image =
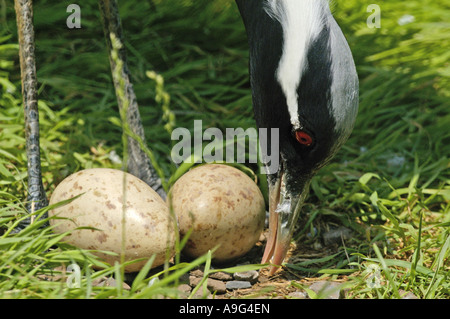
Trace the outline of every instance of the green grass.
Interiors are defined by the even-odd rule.
[[[450,163],[450,116],[448,111],[450,95],[449,35],[450,31],[448,4],[444,1],[393,1],[381,3],[381,29],[368,29],[366,6],[358,1],[338,1],[334,4],[335,16],[342,28],[352,49],[360,78],[360,110],[353,134],[336,158],[314,178],[296,236],[301,245],[314,250],[322,233],[330,227],[341,225],[353,230],[353,236],[334,249],[304,261],[287,263],[287,270],[301,276],[346,279],[347,298],[400,298],[404,292],[411,292],[420,298],[450,298]],[[138,3],[121,1],[120,7],[131,71],[149,146],[167,180],[180,173],[170,159],[170,129],[176,127],[193,128],[193,119],[202,119],[204,127],[254,127],[247,69],[246,38],[240,17],[232,1],[185,1],[166,0]],[[190,263],[181,262],[155,273],[145,268],[131,283],[131,289],[97,286],[92,283],[105,276],[113,277],[119,282],[124,280],[119,266],[106,266],[101,270],[95,270],[92,265],[103,266],[91,253],[59,243],[61,236],[34,225],[19,235],[10,235],[10,230],[25,213],[26,183],[26,164],[15,17],[11,2],[0,3],[0,298],[153,298],[163,295],[177,296],[174,286],[180,275],[199,265],[209,266],[211,256],[205,255]],[[65,23],[67,2],[41,1],[35,4],[36,48],[44,182],[48,195],[66,175],[81,169],[93,167],[122,167],[109,156],[114,151],[122,158],[122,131],[96,0],[82,5],[82,30],[68,30]],[[68,288],[66,280],[52,281],[45,279],[62,274],[56,267],[73,263],[80,265],[82,276],[81,288]],[[372,289],[366,282],[377,268],[381,286]],[[414,15],[415,21],[405,25],[398,25],[398,19],[405,14]]]

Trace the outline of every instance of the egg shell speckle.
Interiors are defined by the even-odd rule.
[[[168,200],[172,199],[172,207],[177,217],[181,236],[183,236],[192,228],[192,232],[183,252],[192,257],[197,257],[206,253],[217,245],[221,245],[214,253],[213,257],[215,261],[220,262],[228,261],[243,255],[249,251],[257,242],[264,227],[265,215],[265,203],[260,190],[253,180],[241,171],[228,165],[216,164],[205,164],[192,169],[181,177],[172,188]]]
[[[50,204],[54,204],[74,197],[80,194],[82,195],[68,204],[49,211],[49,217],[56,216],[69,219],[49,219],[55,233],[61,233],[72,230],[70,235],[65,237],[64,241],[77,247],[85,249],[110,251],[119,255],[113,256],[99,252],[94,253],[107,263],[112,264],[116,261],[120,261],[120,255],[122,244],[123,183],[124,171],[102,168],[83,170],[71,175],[65,179],[57,186],[50,199]],[[168,246],[172,254],[174,249],[175,235],[174,225],[167,206],[163,199],[148,185],[133,175],[126,173],[126,184],[125,259],[127,261],[139,258],[150,258],[153,254],[157,254],[152,267],[155,267],[164,263]],[[129,272],[137,271],[145,265],[146,260],[126,266],[125,270]],[[99,230],[87,229],[73,230],[77,227],[93,227]]]

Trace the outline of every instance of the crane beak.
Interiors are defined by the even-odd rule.
[[[297,220],[304,200],[308,191],[308,187],[309,182],[305,183],[299,194],[291,194],[286,188],[286,176],[284,171],[282,171],[274,184],[269,183],[269,235],[262,261],[262,263],[271,263],[272,265],[269,272],[269,276],[274,274],[281,265],[288,251],[295,224]]]

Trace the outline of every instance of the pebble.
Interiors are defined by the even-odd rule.
[[[401,297],[401,299],[420,299],[420,298],[416,296],[416,295],[411,292],[407,292],[403,290],[399,290],[399,293]]]
[[[308,299],[308,295],[305,292],[301,291],[294,291],[296,292],[292,292],[288,294],[288,296],[294,299]]]
[[[111,278],[101,278],[93,280],[92,283],[93,286],[106,287],[116,287],[117,285],[117,281],[113,278],[109,277]],[[129,285],[127,283],[123,282],[122,283],[122,288],[126,290],[130,290],[131,289]]]
[[[221,272],[217,272],[210,274],[209,278],[225,281],[233,280],[233,276],[229,273]]]
[[[222,294],[226,292],[226,284],[222,281],[209,278],[207,280],[207,287],[212,291],[217,293],[218,294]]]
[[[211,291],[215,292],[218,294],[222,294],[226,292],[226,286],[224,282],[219,280],[208,278],[207,281],[207,288]],[[189,278],[189,286],[194,287],[198,285],[202,279],[201,277],[191,276]]]
[[[258,272],[254,270],[250,270],[250,271],[237,272],[233,274],[235,280],[242,281],[247,281],[253,284],[256,283],[259,277],[259,273]]]
[[[205,299],[203,298],[210,299],[211,297],[211,292],[207,289],[206,288],[205,292],[201,286],[194,294],[193,297],[195,299]]]
[[[252,286],[250,282],[248,281],[235,280],[231,281],[227,281],[226,285],[226,289],[230,290],[241,289],[251,288]]]
[[[341,290],[341,283],[335,282],[321,281],[317,281],[310,285],[309,288],[321,297],[325,299],[339,299]]]
[[[177,291],[180,291],[183,297],[188,297],[191,292],[192,289],[190,285],[186,284],[183,284],[179,285],[177,289],[179,290]]]
[[[190,276],[203,277],[204,273],[201,269],[194,269],[196,270],[192,270],[190,273]]]
[[[214,292],[218,295],[225,294],[227,289],[230,290],[251,288],[253,284],[257,282],[259,277],[259,272],[254,270],[238,272],[231,274],[224,272],[215,272],[210,274],[207,280],[207,287],[209,291]],[[201,269],[196,269],[191,271],[189,275],[188,286],[193,288],[197,286],[201,281],[203,279],[204,273]],[[187,290],[187,287],[179,287],[179,289]]]
[[[191,295],[192,289],[192,287],[188,284],[180,284],[177,289],[180,293],[180,297],[183,298],[187,298]],[[195,299],[200,299],[207,298],[207,299],[211,298],[211,292],[207,288],[204,292],[203,287],[201,287],[194,293],[195,294],[191,297]]]

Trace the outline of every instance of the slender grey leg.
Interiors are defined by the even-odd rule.
[[[32,0],[15,0],[15,6],[19,43],[20,64],[21,72],[23,101],[24,107],[25,125],[26,148],[28,163],[28,184],[27,209],[31,213],[48,205],[48,201],[43,187],[41,171],[40,149],[39,140],[39,118],[36,87],[37,85],[35,59],[35,51]],[[18,228],[19,231],[34,221],[30,218],[21,224]]]
[[[164,198],[166,195],[159,177],[156,173],[147,154],[141,149],[138,142],[131,137],[128,137],[128,147],[129,159],[127,164],[129,172],[144,181],[149,185]],[[110,37],[111,32],[117,37],[123,45],[123,34],[116,0],[99,0],[99,4],[105,36],[113,78],[114,85],[117,93],[119,89],[119,82],[114,75],[114,71],[116,67],[116,63],[112,58],[112,45]],[[126,51],[123,46],[118,52],[119,58],[123,63],[121,72],[123,81],[125,82],[125,98],[128,102],[127,122],[133,133],[140,137],[141,140],[145,142],[144,129],[141,120],[138,106],[136,98],[130,78],[130,73],[127,64]],[[123,109],[122,100],[118,97],[118,104],[120,109]]]

